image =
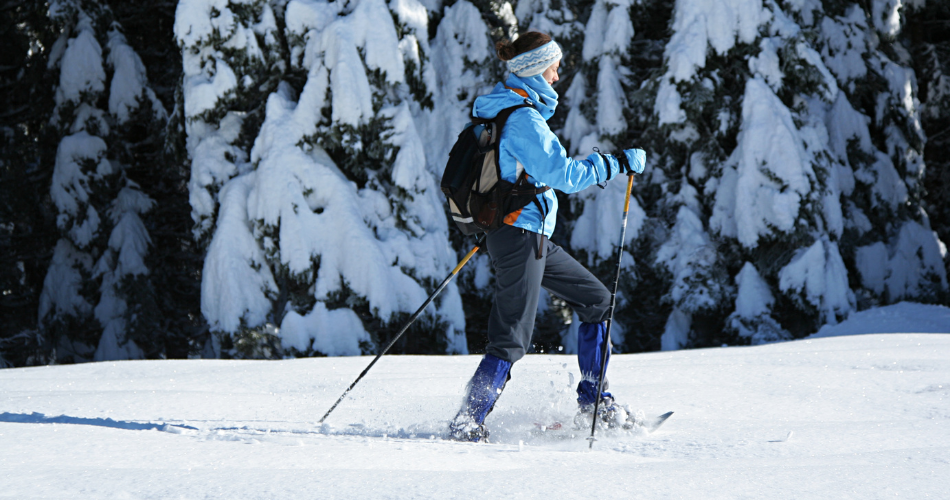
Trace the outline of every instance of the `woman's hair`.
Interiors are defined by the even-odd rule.
[[[549,35],[535,31],[528,31],[519,36],[514,42],[507,39],[503,39],[495,44],[495,46],[498,57],[503,61],[507,61],[521,54],[537,48],[550,42],[552,39]]]

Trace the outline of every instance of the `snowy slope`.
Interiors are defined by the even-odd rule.
[[[849,320],[836,325],[825,325],[816,333],[809,338],[817,338],[874,333],[912,332],[917,333],[950,333],[950,308],[942,306],[929,305],[906,302],[854,313],[850,316]]]
[[[493,431],[491,444],[454,443],[440,438],[459,403],[465,382],[478,361],[478,357],[384,357],[321,427],[316,421],[370,360],[364,357],[303,359],[282,361],[134,361],[2,370],[0,383],[0,498],[492,498],[862,498],[947,498],[950,481],[950,334],[881,334],[812,339],[769,345],[614,356],[610,371],[611,389],[622,401],[650,416],[672,409],[677,413],[655,434],[615,434],[601,437],[589,453],[583,433],[571,439],[571,431],[540,433],[533,422],[572,418],[574,410],[572,380],[578,377],[573,356],[530,355],[514,367],[510,384],[487,422]],[[927,310],[938,318],[940,307]]]

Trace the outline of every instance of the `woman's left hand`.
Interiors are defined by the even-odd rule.
[[[625,149],[622,154],[626,158],[627,162],[621,161],[620,163],[628,175],[633,173],[640,174],[644,171],[646,158],[645,150],[640,149]]]

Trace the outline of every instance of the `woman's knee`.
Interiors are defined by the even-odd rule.
[[[605,321],[611,300],[611,295],[607,288],[598,282],[598,286],[593,287],[591,294],[591,298],[587,307],[575,308],[575,311],[582,322],[597,323]]]

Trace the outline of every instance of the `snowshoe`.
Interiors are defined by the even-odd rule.
[[[464,414],[459,414],[449,426],[449,436],[451,440],[466,442],[488,442],[489,432],[485,425],[477,423],[471,416]]]
[[[621,429],[628,430],[633,428],[636,424],[636,419],[635,415],[631,414],[626,407],[617,404],[611,396],[601,397],[601,401],[597,408],[597,424],[599,428],[606,429]],[[574,418],[575,429],[590,429],[594,415],[594,404],[585,404],[579,406],[578,412]]]

